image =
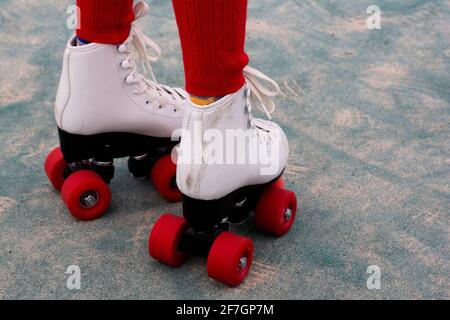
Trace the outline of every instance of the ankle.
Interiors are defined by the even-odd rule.
[[[207,106],[221,99],[223,97],[203,97],[191,95],[190,98],[191,102],[199,106]]]
[[[76,37],[76,42],[77,46],[81,46],[86,45],[91,43],[90,41],[83,39],[77,36]]]

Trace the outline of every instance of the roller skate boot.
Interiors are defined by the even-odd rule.
[[[248,67],[244,71],[246,82],[243,88],[206,107],[196,105],[188,100],[184,115],[182,136],[177,163],[177,184],[182,194],[183,217],[167,214],[161,216],[152,229],[148,243],[150,257],[177,268],[192,254],[207,259],[207,272],[210,277],[229,286],[237,286],[243,281],[249,272],[253,256],[253,244],[251,240],[229,232],[230,224],[243,223],[251,213],[255,213],[255,221],[258,229],[276,236],[282,236],[288,232],[294,221],[297,209],[297,199],[295,193],[284,188],[282,176],[288,160],[289,148],[286,136],[280,127],[271,121],[253,118],[252,107],[264,112],[270,120],[275,107],[272,98],[279,93],[279,87],[274,81],[255,69]],[[273,89],[263,87],[262,81],[270,83]]]
[[[132,175],[139,178],[149,177],[160,194],[169,201],[181,201],[181,194],[176,185],[176,165],[172,162],[170,154],[176,142],[171,139],[173,132],[181,127],[183,107],[187,94],[184,90],[158,84],[151,68],[151,62],[157,61],[160,55],[160,49],[155,42],[142,33],[134,22],[127,40],[121,45],[107,45],[93,43],[78,47],[74,36],[69,40],[64,56],[63,69],[55,104],[55,114],[58,130],[60,145],[49,154],[45,162],[45,171],[54,188],[60,191],[62,198],[73,216],[81,220],[92,220],[98,218],[105,213],[111,203],[111,193],[108,186],[114,175],[114,158],[129,157],[128,166]],[[136,21],[148,12],[148,6],[140,1],[134,8]],[[138,70],[136,62],[141,61],[150,79],[145,78]],[[153,55],[149,55],[148,49],[154,51]]]

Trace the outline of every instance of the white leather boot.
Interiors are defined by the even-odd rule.
[[[181,128],[184,102],[187,96],[184,90],[165,86],[158,83],[152,71],[151,63],[159,59],[161,51],[157,44],[141,32],[134,21],[127,41],[120,45],[110,45],[93,43],[77,47],[75,36],[70,39],[65,50],[62,74],[55,104],[55,115],[61,146],[50,153],[45,164],[46,173],[55,188],[62,191],[62,196],[73,215],[80,219],[87,220],[99,217],[106,209],[108,203],[101,208],[102,200],[111,197],[105,194],[101,200],[99,192],[76,189],[87,180],[85,170],[97,175],[96,182],[91,186],[101,190],[106,190],[105,185],[98,181],[110,182],[114,174],[113,159],[129,156],[129,170],[136,177],[151,177],[157,189],[168,201],[179,201],[181,197],[175,183],[175,166],[168,155],[176,143],[171,138],[173,131]],[[148,5],[141,1],[134,6],[136,21],[148,13]],[[150,79],[138,72],[138,62],[141,62]],[[147,48],[153,51],[155,55],[149,55]]]
[[[289,146],[285,135],[281,128],[274,122],[253,118],[252,113],[252,107],[257,107],[269,117],[274,110],[274,105],[271,97],[277,94],[279,90],[278,85],[273,81],[254,69],[247,67],[244,72],[247,82],[245,86],[235,93],[227,96],[208,106],[197,106],[188,99],[185,114],[177,170],[177,184],[184,195],[194,199],[205,200],[215,200],[220,199],[241,188],[248,186],[265,184],[279,177],[282,173],[288,160]],[[271,83],[275,90],[270,91],[262,87],[257,81],[257,77]]]
[[[134,22],[129,37],[122,45],[109,45],[93,43],[81,46],[76,46],[75,36],[69,40],[65,53],[62,74],[55,105],[55,117],[59,128],[67,133],[83,135],[91,135],[110,132],[119,132],[132,133],[155,137],[170,137],[173,131],[181,127],[182,107],[186,94],[184,90],[178,88],[174,89],[158,84],[152,71],[151,64],[159,59],[161,50],[156,43],[142,33]],[[135,7],[136,20],[145,15],[149,8],[144,2],[139,2]],[[150,76],[149,80],[137,72],[137,64],[140,60]],[[151,48],[154,52],[155,56],[148,56],[147,47]]]
[[[247,274],[252,260],[253,245],[250,239],[237,236],[228,232],[229,223],[239,223],[244,221],[251,212],[255,212],[256,225],[262,230],[278,236],[284,235],[291,227],[295,217],[297,205],[296,194],[285,189],[280,179],[288,160],[289,148],[285,134],[280,127],[271,121],[253,118],[252,107],[264,112],[270,120],[275,107],[272,98],[279,93],[279,87],[274,81],[255,69],[248,67],[243,71],[247,82],[240,90],[223,98],[209,106],[197,106],[188,99],[184,115],[181,144],[178,151],[177,174],[177,184],[183,195],[183,218],[165,214],[155,225],[149,240],[150,255],[156,259],[174,266],[181,264],[187,253],[203,256],[207,259],[208,276],[232,286],[241,283]],[[272,86],[272,90],[263,87],[259,80],[267,82]],[[171,252],[169,248],[177,248],[178,252]]]

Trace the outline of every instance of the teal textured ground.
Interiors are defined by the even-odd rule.
[[[255,240],[255,263],[247,282],[234,290],[207,279],[204,260],[194,258],[178,270],[170,269],[148,258],[146,241],[149,231],[160,214],[166,212],[180,213],[180,206],[164,203],[148,182],[137,182],[129,177],[124,160],[117,162],[116,177],[111,186],[114,198],[110,212],[98,221],[87,223],[77,222],[69,216],[57,192],[52,190],[43,170],[44,157],[57,143],[53,107],[65,42],[72,32],[66,26],[68,1],[46,0],[0,0],[0,298],[76,299],[145,298],[193,299],[202,298],[233,298],[314,299],[450,298],[450,249],[449,245],[450,179],[450,1],[384,1],[250,0],[247,45],[253,65],[280,82],[283,91],[275,117],[287,132],[291,143],[291,158],[286,174],[288,185],[300,195],[301,214],[291,233],[279,240],[259,234],[250,223],[232,229]],[[151,1],[151,14],[140,24],[164,49],[164,59],[154,68],[161,83],[183,85],[181,53],[170,1]],[[383,12],[381,30],[366,29],[366,8],[372,4],[378,4]],[[70,291],[66,287],[66,267],[76,264],[81,267],[81,290]],[[371,264],[380,266],[382,273],[381,290],[366,289],[367,269]]]

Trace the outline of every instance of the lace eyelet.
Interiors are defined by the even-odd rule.
[[[149,105],[150,103],[147,99],[145,102],[146,105]]]
[[[121,67],[124,69],[128,69],[130,68],[130,64],[128,60],[124,60],[121,64]]]
[[[127,50],[125,46],[124,45],[120,45],[118,48],[118,52],[121,53],[126,53]]]
[[[130,85],[134,84],[135,82],[135,80],[129,76],[128,76],[125,78],[125,82]]]

